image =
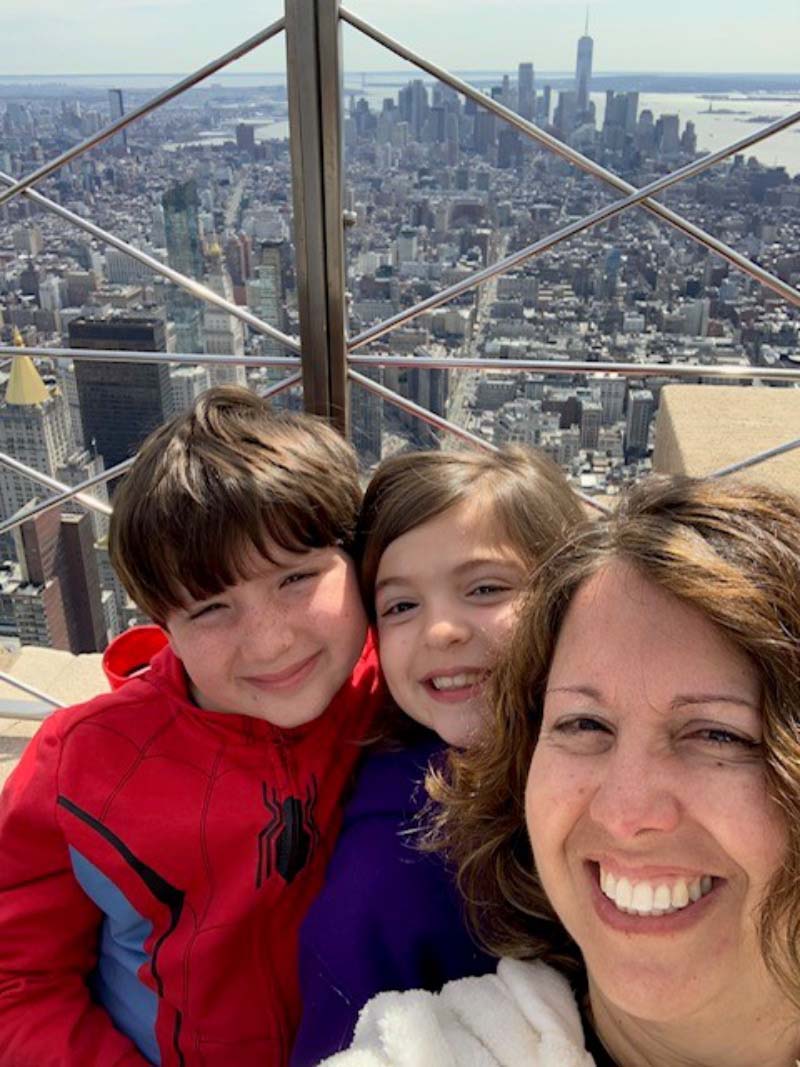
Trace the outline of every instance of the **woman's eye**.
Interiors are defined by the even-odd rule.
[[[747,750],[755,750],[760,748],[760,742],[742,736],[722,727],[708,727],[696,731],[692,736],[712,745],[722,748],[730,747],[734,748],[738,747]]]
[[[597,719],[587,716],[581,716],[576,718],[557,723],[554,728],[556,732],[567,736],[588,733],[609,732],[607,725]]]

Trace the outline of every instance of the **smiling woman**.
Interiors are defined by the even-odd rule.
[[[474,925],[490,948],[504,955],[496,976],[450,984],[440,996],[383,994],[368,1006],[355,1033],[360,1065],[401,1063],[402,1040],[418,1043],[413,1063],[432,1063],[445,1047],[456,1065],[472,1063],[467,1050],[482,1049],[486,1064],[613,1065],[620,1067],[794,1066],[800,1050],[800,731],[800,503],[790,496],[744,484],[652,478],[630,492],[612,517],[583,525],[557,547],[536,573],[510,647],[495,675],[490,700],[494,724],[469,751],[452,754],[449,771],[429,783],[441,804],[435,840],[456,862]]]

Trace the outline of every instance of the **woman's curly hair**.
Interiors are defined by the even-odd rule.
[[[479,742],[469,750],[452,753],[445,771],[429,775],[428,788],[433,801],[428,844],[446,852],[456,867],[472,924],[486,946],[501,955],[544,958],[568,972],[581,973],[581,955],[553,913],[536,874],[525,822],[525,786],[540,727],[547,678],[564,616],[578,587],[613,560],[623,560],[636,567],[643,577],[702,613],[752,662],[761,682],[765,772],[770,796],[783,812],[788,842],[784,862],[776,873],[760,910],[760,938],[765,962],[790,997],[800,1006],[800,607],[800,500],[784,492],[736,481],[652,476],[625,494],[614,514],[597,521],[586,521],[561,541],[534,572],[509,648],[493,674],[489,698],[491,721]]]

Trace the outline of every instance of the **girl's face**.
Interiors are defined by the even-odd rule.
[[[397,538],[384,551],[377,571],[375,595],[381,663],[391,693],[399,707],[413,719],[435,731],[447,743],[463,748],[475,735],[485,717],[483,686],[499,647],[509,633],[515,618],[515,605],[526,574],[526,565],[478,499],[464,502]]]
[[[526,797],[527,822],[539,878],[555,910],[582,951],[588,973],[593,1004],[653,1022],[702,1019],[705,1008],[716,1018],[733,1018],[743,1004],[755,1005],[776,994],[761,957],[757,927],[758,909],[785,853],[784,821],[768,793],[764,766],[759,678],[747,656],[698,611],[651,584],[627,563],[613,562],[589,580],[576,592],[561,629],[547,683],[540,736],[531,762]]]

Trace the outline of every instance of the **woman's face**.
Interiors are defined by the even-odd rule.
[[[526,816],[538,874],[552,905],[583,953],[592,991],[614,1007],[642,1019],[656,1021],[690,1016],[714,1002],[736,1004],[737,998],[759,996],[772,986],[759,950],[756,923],[760,902],[785,853],[785,835],[779,811],[767,794],[762,749],[759,680],[748,658],[702,615],[641,577],[632,566],[617,560],[579,587],[563,623],[548,679],[541,732],[531,763],[526,792]]]

